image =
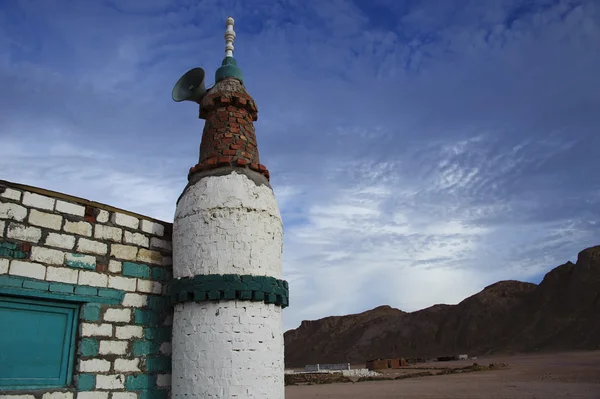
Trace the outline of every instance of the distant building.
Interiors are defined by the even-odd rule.
[[[391,358],[389,359],[378,359],[370,360],[366,362],[366,368],[370,370],[395,369],[407,366],[406,365],[406,360],[403,358]]]

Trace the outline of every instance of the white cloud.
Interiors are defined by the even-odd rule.
[[[236,56],[246,78],[246,86],[259,105],[259,120],[256,124],[261,160],[269,168],[285,225],[284,273],[291,286],[292,306],[285,311],[286,328],[296,327],[301,320],[361,311],[384,303],[410,311],[439,302],[454,303],[500,279],[530,279],[575,256],[578,250],[597,243],[600,190],[590,172],[598,169],[600,68],[600,9],[596,2],[544,1],[519,10],[520,1],[492,2],[469,1],[460,7],[450,2],[411,2],[410,7],[388,0],[365,2],[339,1],[323,6],[322,2],[227,1],[218,8],[210,2],[152,2],[72,3],[20,3],[0,10],[0,168],[3,178],[68,193],[171,221],[177,197],[185,185],[188,170],[197,160],[202,127],[193,104],[174,104],[169,97],[172,85],[185,70],[199,65],[207,69],[209,85],[223,55],[223,21],[230,13],[236,18]]]

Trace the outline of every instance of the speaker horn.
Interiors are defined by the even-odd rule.
[[[172,91],[172,97],[175,102],[188,101],[192,101],[200,104],[203,97],[207,92],[204,81],[205,75],[205,71],[201,68],[193,68],[184,74],[176,83]]]

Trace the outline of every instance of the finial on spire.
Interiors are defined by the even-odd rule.
[[[237,63],[233,55],[234,48],[233,43],[236,35],[233,29],[234,24],[234,20],[232,17],[228,17],[226,21],[226,31],[224,36],[226,41],[225,52],[225,57],[222,62],[221,67],[219,67],[215,73],[215,83],[227,78],[233,77],[243,82],[243,75],[241,70],[237,67]]]
[[[226,23],[226,31],[224,36],[225,38],[226,44],[225,51],[226,57],[233,57],[233,53],[234,49],[233,43],[236,36],[236,35],[233,29],[234,24],[234,20],[231,16],[227,18]]]

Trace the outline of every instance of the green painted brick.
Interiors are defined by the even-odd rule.
[[[160,347],[159,343],[155,342],[147,341],[133,341],[133,352],[134,356],[151,355],[159,352]]]
[[[82,307],[81,318],[86,321],[98,321],[100,317],[101,307],[101,305],[96,303],[87,303]]]
[[[60,283],[51,283],[49,287],[50,292],[70,293],[74,293],[74,286],[70,284]]]
[[[136,309],[135,312],[135,324],[142,325],[154,326],[158,324],[160,316],[157,312],[152,310],[148,310]]]
[[[144,335],[147,340],[154,341],[163,342],[171,340],[172,331],[171,327],[160,327],[156,328],[144,328]]]
[[[99,288],[98,291],[98,296],[102,297],[118,299],[122,300],[124,296],[125,292],[120,290],[111,289],[105,288]]]
[[[156,375],[150,375],[140,374],[138,375],[130,375],[126,377],[125,385],[127,390],[131,391],[136,390],[152,390],[156,385]]]
[[[150,268],[148,265],[129,262],[123,262],[122,267],[122,273],[124,276],[142,278],[146,279],[150,278]]]
[[[166,373],[171,371],[171,356],[151,356],[146,359],[146,371],[150,373]]]
[[[93,374],[79,374],[79,375],[77,379],[77,389],[80,391],[90,391],[94,389],[96,381],[96,376]]]
[[[151,389],[147,390],[144,390],[140,392],[139,399],[167,399],[168,397],[168,390],[162,389]]]
[[[98,340],[94,338],[82,338],[80,343],[80,347],[81,355],[84,356],[95,356],[98,354],[99,346]]]
[[[28,280],[24,280],[23,284],[23,288],[34,289],[34,290],[43,291],[48,291],[50,283],[42,281]]]
[[[165,268],[159,267],[153,267],[151,271],[151,275],[152,279],[162,281],[167,281],[168,279],[168,274]]]
[[[17,287],[21,287],[23,284],[23,279],[21,278],[9,276],[4,276],[0,275],[0,286]]]
[[[76,286],[75,289],[75,293],[80,295],[97,296],[98,294],[98,289],[93,287],[85,286]]]
[[[17,244],[16,243],[8,242],[0,242],[0,249],[3,248],[11,250],[15,250],[17,248]]]
[[[150,296],[148,299],[148,307],[153,310],[161,312],[162,311],[166,310],[169,305],[167,298],[159,296]]]
[[[72,254],[68,254],[65,261],[65,264],[70,267],[75,268],[91,270],[96,270],[96,262],[87,262],[83,260],[88,255],[74,253]]]

